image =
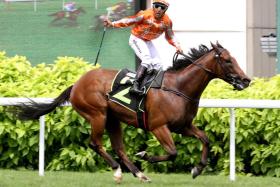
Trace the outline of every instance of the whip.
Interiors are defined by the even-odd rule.
[[[98,59],[100,53],[104,38],[106,32],[106,28],[104,25],[104,28],[101,41],[98,51],[97,55],[94,65],[94,67],[97,63]]]
[[[98,51],[96,59],[94,65],[94,67],[97,63],[99,56],[102,46],[106,31],[106,26],[104,26],[102,37]],[[107,17],[109,20],[110,12],[111,11],[108,11],[107,13]]]

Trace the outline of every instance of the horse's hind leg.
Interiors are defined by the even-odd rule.
[[[182,132],[181,134],[184,136],[194,136],[200,140],[202,142],[203,146],[201,160],[199,164],[192,169],[191,174],[192,172],[192,177],[195,178],[199,175],[200,175],[203,170],[207,164],[207,160],[209,148],[209,142],[208,138],[204,132],[192,124],[191,125],[191,126],[186,127]]]
[[[166,127],[168,126],[163,126],[153,130],[152,132],[154,135],[156,137],[163,147],[168,154],[167,155],[157,156],[148,156],[146,152],[144,151],[137,153],[137,156],[139,156],[143,159],[148,161],[151,163],[159,162],[163,161],[167,161],[171,160],[172,161],[176,158],[177,154],[176,146],[175,146],[170,130]]]
[[[90,122],[91,126],[91,136],[90,147],[97,153],[102,157],[103,157],[106,162],[113,168],[111,169],[117,169],[119,168],[119,164],[107,153],[103,147],[102,142],[102,137],[104,133],[106,120],[106,112],[100,112],[90,113],[80,110],[72,103],[73,104],[73,108],[81,115]]]
[[[150,182],[151,180],[147,177],[131,162],[126,154],[125,149],[123,142],[123,133],[122,131],[120,122],[116,119],[112,117],[110,119],[108,116],[106,127],[107,130],[111,141],[112,146],[114,150],[125,165],[131,172],[134,176],[138,177],[141,181],[146,182]],[[119,168],[117,169],[114,175],[114,180],[115,178],[116,182],[120,182],[121,180],[121,169]]]

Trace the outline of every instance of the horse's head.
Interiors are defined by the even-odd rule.
[[[230,84],[237,90],[242,90],[249,86],[251,80],[250,79],[243,71],[238,64],[235,58],[231,56],[228,50],[224,48],[217,42],[216,45],[212,43],[211,44],[212,48],[213,46],[214,56],[215,60],[218,65],[214,73],[217,77],[222,79]]]

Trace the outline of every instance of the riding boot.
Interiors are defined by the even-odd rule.
[[[144,79],[145,73],[147,69],[145,66],[140,65],[136,73],[135,81],[134,81],[133,85],[130,90],[130,94],[131,93],[139,95],[142,95],[143,93],[143,92],[140,87],[141,87],[142,80]]]
[[[155,69],[153,69],[146,74],[149,74],[152,76],[153,74],[154,76],[158,74],[159,70]]]

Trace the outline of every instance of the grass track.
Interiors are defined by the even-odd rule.
[[[229,181],[228,176],[207,176],[203,175],[194,180],[193,180],[189,174],[157,174],[151,173],[147,175],[152,179],[152,183],[142,183],[135,178],[131,174],[125,173],[123,183],[119,185],[115,184],[112,178],[113,172],[88,173],[78,172],[46,172],[45,177],[39,177],[37,171],[24,171],[4,170],[0,170],[0,187],[70,187],[105,187],[110,186],[133,187],[141,186],[158,187],[164,186],[171,187],[187,187],[185,186],[194,187],[263,187],[280,187],[280,178],[262,177],[253,177],[237,176],[236,181],[234,182]]]

